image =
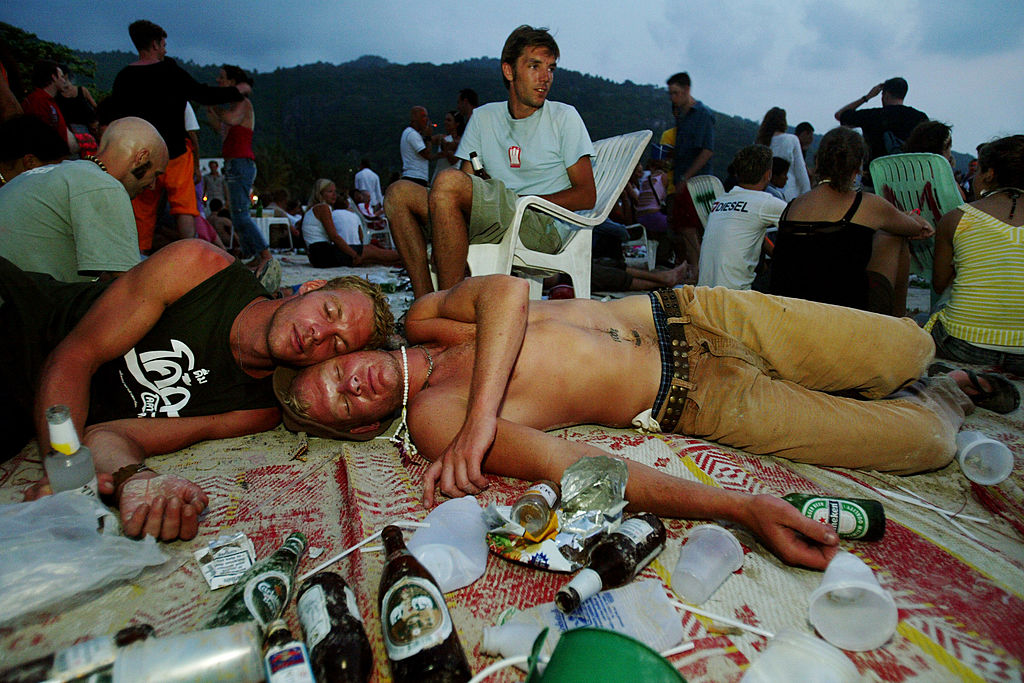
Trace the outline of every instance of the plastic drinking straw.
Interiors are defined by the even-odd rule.
[[[300,576],[298,581],[302,581],[348,555],[352,552],[380,536],[383,530],[383,527],[354,545],[344,550],[340,553],[322,563],[313,569]],[[406,520],[397,520],[388,524],[402,527],[419,528],[430,527],[429,523]]]
[[[990,524],[988,520],[964,514],[959,514],[936,506],[926,501],[911,491],[907,491],[916,497],[908,496],[881,488],[875,488],[876,491],[887,497],[920,507],[931,510],[938,513],[958,517],[958,518],[982,524]]]
[[[766,630],[759,628],[731,618],[705,611],[682,602],[673,600],[671,603],[679,608],[724,624],[732,626],[758,634],[767,638],[774,638],[775,634]]]

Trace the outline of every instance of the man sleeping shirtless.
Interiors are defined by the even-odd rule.
[[[531,480],[560,478],[565,468],[580,457],[605,453],[591,446],[559,438],[544,431],[582,423],[678,432],[804,462],[910,473],[944,466],[955,452],[955,435],[971,402],[956,381],[967,382],[964,373],[918,381],[934,355],[931,339],[912,322],[850,309],[735,290],[686,287],[612,301],[528,301],[528,283],[505,275],[470,279],[416,301],[407,318],[408,350],[349,353],[298,372],[278,369],[274,384],[289,427],[329,437],[366,439],[382,432],[401,405],[408,375],[408,424],[415,447],[433,463],[424,475],[425,503],[432,506],[436,484],[447,495],[475,494],[488,484],[481,471]],[[835,552],[837,540],[829,528],[805,518],[779,498],[718,489],[679,479],[631,461],[626,496],[633,507],[668,517],[723,519],[744,524],[784,561],[822,569]]]

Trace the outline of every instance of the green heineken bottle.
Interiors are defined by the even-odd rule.
[[[885,516],[883,506],[877,501],[866,499],[826,497],[812,494],[790,493],[782,498],[796,507],[803,515],[829,525],[835,530],[840,538],[865,541],[873,541],[881,539],[885,530]]]
[[[263,630],[269,622],[281,617],[289,601],[298,563],[307,546],[307,541],[303,533],[293,532],[287,538],[282,546],[269,557],[253,565],[230,590],[211,619],[205,624],[204,628],[214,628],[245,621],[255,621]]]

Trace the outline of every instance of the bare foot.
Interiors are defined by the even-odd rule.
[[[670,276],[671,280],[669,284],[674,285],[682,284],[690,274],[689,264],[687,262],[683,262],[667,272]]]
[[[969,396],[973,396],[979,393],[977,389],[970,379],[966,371],[962,370],[955,370],[947,374],[949,377],[955,380],[962,391]],[[984,391],[988,392],[993,389],[987,380],[979,375],[978,380]]]
[[[682,282],[685,284],[690,284],[695,285],[698,280],[698,268],[696,265],[692,265],[688,262],[684,262],[680,265],[686,269],[686,273]]]

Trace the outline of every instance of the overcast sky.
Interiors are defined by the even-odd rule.
[[[693,95],[715,110],[759,120],[772,105],[787,109],[790,126],[807,119],[820,134],[834,126],[833,112],[890,76],[901,75],[911,84],[906,103],[954,126],[954,150],[973,153],[975,145],[997,136],[1024,132],[1024,3],[1020,0],[959,0],[945,4],[922,0],[786,0],[767,4],[750,0],[437,0],[421,3],[382,0],[336,1],[225,0],[197,3],[163,0],[101,0],[92,4],[73,0],[7,0],[0,9],[0,19],[49,40],[84,50],[132,50],[126,26],[138,17],[153,20],[168,31],[168,54],[203,64],[227,62],[262,71],[316,62],[343,63],[371,53],[396,63],[425,62],[440,64],[478,57],[498,57],[505,37],[519,23],[550,27],[561,49],[560,67],[619,81],[662,85],[669,74],[685,69],[693,79]],[[557,77],[551,98],[560,101]],[[866,106],[881,106],[877,97]]]

